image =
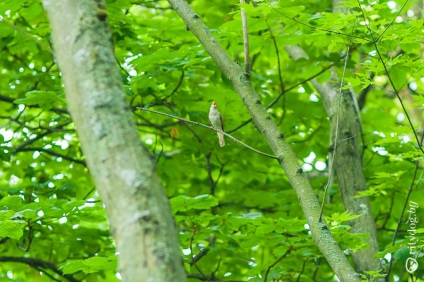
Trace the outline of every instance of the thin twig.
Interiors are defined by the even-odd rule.
[[[245,72],[250,78],[250,58],[248,32],[248,28],[246,14],[244,8],[241,8],[242,29],[243,31],[244,51],[244,60],[245,68]],[[243,4],[245,3],[245,0],[240,0],[240,3]]]
[[[199,143],[202,143],[202,139],[200,137],[186,122],[182,121],[183,125],[193,134]],[[166,97],[163,101],[162,99],[163,106],[164,105],[172,111],[175,112],[174,108],[172,107],[171,103],[166,102]],[[175,90],[175,93],[180,86],[182,82],[182,80],[184,76],[182,74],[180,81],[180,82],[173,91],[174,92]],[[181,123],[181,120],[180,121]]]
[[[406,0],[396,16],[394,17],[393,18],[389,25],[386,28],[379,36],[376,40],[375,42],[377,43],[382,37],[385,32],[391,27],[393,23],[398,17],[404,8],[405,6],[408,2],[408,0]]]
[[[340,83],[339,94],[337,98],[336,119],[336,125],[334,140],[333,149],[331,153],[331,160],[329,157],[329,175],[326,187],[325,188],[322,201],[319,219],[321,223],[325,204],[326,195],[329,187],[332,185],[334,173],[334,164],[335,156],[337,152],[337,148],[339,129],[339,118],[340,106],[342,97],[345,73],[346,72],[348,57],[349,57],[350,47],[352,37],[350,37],[345,59],[342,76]],[[354,29],[356,22],[356,20],[352,27],[351,35],[353,35]],[[359,115],[359,111],[357,114]]]
[[[35,147],[37,148],[28,148],[24,147],[24,148],[15,149],[15,152],[19,152],[32,151],[44,152],[52,156],[59,157],[66,160],[86,166],[86,165],[85,161],[72,158],[62,154],[56,152],[48,149],[41,148]]]
[[[205,154],[208,176],[210,184],[210,195],[215,196],[215,189],[218,182],[223,173],[224,168],[225,164],[221,163],[218,158],[218,162],[220,163],[220,169],[219,174],[216,180],[213,180],[212,173],[211,164],[210,160],[212,153],[210,152],[206,154]],[[214,214],[214,209],[212,209],[212,213]]]
[[[403,206],[401,214],[398,220],[397,224],[392,240],[392,246],[396,245],[395,244],[397,235],[401,226],[403,217],[405,212],[408,201],[414,187],[416,186],[415,183],[419,166],[419,161],[416,161],[415,165],[414,174],[409,188],[408,193],[404,202],[404,206]],[[390,261],[389,268],[387,272],[387,276],[385,277],[389,277],[392,268],[393,260],[394,262],[393,256]]]
[[[290,254],[291,250],[291,246],[286,252],[271,265],[267,268],[267,270],[265,274],[264,281],[265,282],[267,281],[267,279],[269,272],[273,266],[274,267],[276,265],[289,254]]]
[[[197,259],[196,261],[194,260],[192,244],[193,244],[194,237],[196,230],[197,229],[193,229],[192,232],[192,234],[190,238],[190,243],[189,247],[192,259],[193,264],[191,265],[194,265],[197,270],[203,277],[207,277],[200,269],[197,265],[197,263],[196,265]]]
[[[280,124],[283,122],[286,115],[286,93],[284,84],[282,78],[282,74],[280,58],[279,51],[276,39],[272,32],[272,30],[268,23],[266,19],[266,23],[271,36],[271,39],[273,43],[276,54],[277,59],[278,75],[281,91],[279,95],[277,96],[279,97],[283,96],[283,100],[282,107],[283,112],[282,116],[280,120]]]
[[[45,275],[51,279],[52,281],[61,282],[61,280],[55,278],[45,270],[41,268],[36,266],[32,266],[33,268],[39,272],[43,273]]]
[[[280,94],[271,101],[266,108],[267,109],[271,108],[274,104],[276,104],[281,97],[286,93],[309,81],[314,78],[320,75],[335,65],[335,63],[331,63],[331,64],[312,76],[286,89],[285,88],[285,92],[280,92]],[[226,132],[230,133],[234,132],[248,124],[253,120],[251,118],[245,121],[235,128],[228,131]]]
[[[229,134],[220,130],[204,124],[197,122],[192,121],[165,113],[153,110],[151,110],[139,107],[140,110],[153,113],[162,115],[182,121],[185,123],[189,123],[194,124],[198,126],[204,127],[209,129],[223,134],[232,140],[253,151],[261,155],[265,156],[269,158],[276,159],[278,160],[278,157],[262,152],[246,144]]]
[[[424,150],[422,146],[414,126],[413,127],[412,121],[408,113],[401,97],[400,96],[399,91],[396,87],[390,75],[389,71],[385,62],[384,61],[379,48],[378,49],[377,40],[375,40],[369,23],[365,25],[367,29],[370,34],[371,40],[370,42],[372,42],[378,55],[391,86],[399,101],[407,119],[410,126],[415,137],[419,150],[424,154]],[[363,9],[361,8],[362,15],[364,19],[365,22],[367,22],[367,18]],[[405,3],[400,10],[399,14],[405,6]],[[358,0],[358,5],[360,5],[359,1]],[[408,0],[405,1],[408,2]]]
[[[116,52],[115,55],[115,59],[118,65],[123,72],[127,75],[127,79],[132,77],[129,73],[121,64],[116,55]]]
[[[309,25],[290,17],[281,12],[275,8],[271,6],[272,9],[286,18],[304,26],[308,27],[314,30],[321,31],[323,31],[327,33],[331,33],[340,35],[347,36],[351,38],[357,38],[371,43],[372,41],[366,38],[361,38],[363,37],[353,35],[352,33],[350,34],[348,34],[340,32],[324,29],[318,28],[314,26]]]
[[[15,99],[9,97],[4,95],[0,95],[0,101],[1,101],[5,102],[14,104]],[[49,110],[59,114],[69,114],[69,113],[66,109],[54,108],[54,107],[50,109]],[[32,105],[27,107],[36,108],[40,108],[40,106],[38,105]]]
[[[302,266],[302,268],[298,276],[296,281],[298,281],[296,282],[300,281],[300,278],[302,274],[303,274],[305,270],[306,260],[304,260]]]
[[[394,205],[394,203],[396,191],[394,191],[391,196],[391,198],[389,210],[386,217],[384,222],[381,227],[383,230],[386,226],[386,225],[388,222],[391,216]]]
[[[212,153],[210,152],[206,154],[205,153],[206,165],[207,170],[210,186],[210,195],[214,196],[214,193],[215,183],[212,176],[211,164],[210,161],[211,155]]]
[[[192,258],[190,262],[189,263],[191,266],[196,264],[199,260],[207,254],[210,250],[209,248],[205,248],[201,250],[198,254],[194,256],[192,254]]]
[[[170,94],[166,96],[164,100],[168,99],[170,97],[175,93],[176,93],[176,92],[182,84],[185,74],[184,70],[182,70],[181,73],[180,78],[177,84],[173,90],[172,90]]]
[[[33,258],[17,257],[2,256],[1,258],[0,256],[0,262],[13,262],[22,263],[27,265],[33,268],[38,270],[41,268],[45,269],[49,269],[56,273],[57,274],[63,277],[67,280],[71,282],[76,282],[80,281],[76,279],[71,275],[67,274],[63,274],[63,271],[56,266],[56,264],[38,259]]]
[[[51,53],[53,53],[53,52],[49,45],[46,44],[28,32],[17,26],[5,20],[3,16],[0,16],[0,22],[2,22],[8,26],[23,34],[34,41],[38,44],[44,49]]]
[[[28,140],[15,148],[15,150],[19,151],[21,149],[27,146],[32,144],[37,141],[59,129],[61,129],[66,126],[72,123],[72,121],[68,121],[66,122],[57,126],[53,128],[47,128],[45,132],[39,134],[35,137],[31,139]],[[30,128],[29,127],[24,124],[25,127],[28,128]],[[36,128],[32,129],[34,130],[38,129]]]

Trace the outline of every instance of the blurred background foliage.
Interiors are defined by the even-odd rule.
[[[238,96],[206,52],[166,1],[108,0],[107,5],[108,22],[112,31],[117,63],[121,70],[123,83],[143,142],[157,162],[157,170],[170,199],[180,235],[181,248],[189,281],[335,281],[333,273],[313,242],[295,194],[278,163],[227,139],[226,147],[219,147],[215,132],[160,115],[141,111],[140,106],[208,125],[208,113],[211,102],[216,101],[225,122],[225,129],[236,138],[261,151],[272,154],[261,134],[255,127]],[[296,1],[258,1],[258,7],[243,3],[248,18],[252,66],[251,79],[262,100],[295,151],[320,200],[328,177],[329,122],[320,97],[309,81],[314,78],[321,82],[329,80],[331,66],[335,69],[357,96],[361,112],[363,137],[363,165],[378,231],[381,253],[377,254],[388,269],[390,259],[394,257],[389,281],[406,281],[409,276],[405,269],[405,262],[409,255],[407,247],[411,241],[409,213],[405,213],[396,240],[391,243],[410,188],[414,187],[409,199],[417,204],[416,216],[424,220],[422,189],[422,154],[390,82],[395,86],[419,135],[423,130],[424,79],[423,62],[423,5],[421,1],[342,1],[347,14],[332,13],[332,1],[300,0]],[[40,1],[10,0],[0,4],[0,125],[0,281],[118,281],[115,249],[101,201],[89,176],[71,117],[67,112],[60,72],[53,56],[48,22]],[[240,5],[237,1],[195,0],[189,4],[206,23],[221,45],[236,62],[243,63],[243,50]],[[330,189],[325,211],[335,236],[347,254],[365,247],[361,239],[367,235],[351,235],[346,223],[352,216],[344,212],[336,182]],[[284,50],[285,45],[299,44],[311,59],[292,61]],[[423,244],[424,223],[416,226],[419,247]],[[408,279],[423,279],[423,267]],[[349,46],[350,50],[345,69],[345,55]],[[420,254],[417,262],[424,265]],[[365,21],[359,3],[365,12]]]

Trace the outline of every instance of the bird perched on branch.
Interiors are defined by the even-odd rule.
[[[209,117],[210,122],[213,128],[223,131],[224,131],[223,120],[221,115],[217,108],[217,105],[215,101],[214,100],[210,108]],[[220,146],[222,147],[225,146],[224,136],[222,133],[218,132],[217,133],[218,137]]]

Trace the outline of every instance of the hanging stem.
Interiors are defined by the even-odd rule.
[[[249,47],[248,30],[246,14],[244,8],[241,8],[241,12],[242,26],[243,33],[244,51],[244,60],[245,68],[245,72],[250,78],[250,61],[249,57],[250,57],[249,51]],[[245,3],[245,0],[240,0],[240,3],[243,4]]]

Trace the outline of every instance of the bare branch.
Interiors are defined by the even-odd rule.
[[[244,8],[241,8],[242,29],[243,31],[244,51],[244,60],[245,68],[245,72],[250,78],[250,58],[249,45],[248,32],[248,28],[246,14]],[[240,0],[240,3],[243,4],[245,3],[245,0]]]
[[[15,99],[8,97],[9,96],[0,95],[0,101],[1,101],[14,104]],[[67,110],[58,108],[51,108],[50,110],[59,114],[69,114],[69,112]],[[38,108],[40,107],[37,105],[32,105],[29,107]]]
[[[15,152],[19,152],[32,151],[44,152],[52,156],[59,157],[69,161],[72,162],[80,164],[84,166],[86,166],[86,165],[85,161],[72,158],[62,154],[56,152],[51,150],[37,147],[33,147],[29,148],[24,147],[22,148],[17,148],[16,147]]]
[[[139,108],[140,110],[153,113],[162,115],[177,119],[184,122],[185,123],[189,123],[194,124],[198,126],[204,127],[214,131],[219,132],[223,134],[231,139],[237,143],[238,143],[247,148],[261,155],[274,159],[278,159],[278,157],[262,152],[244,143],[238,139],[227,133],[213,127],[201,123],[188,120],[175,116],[161,112],[147,109],[143,108]]]
[[[290,254],[291,250],[291,248],[289,248],[283,255],[276,260],[273,264],[268,267],[266,273],[265,272],[264,282],[268,281],[267,280],[267,279],[269,272],[273,266],[274,267],[276,265],[289,254]]]
[[[58,268],[55,263],[45,261],[38,259],[33,258],[17,257],[1,256],[0,258],[0,262],[15,262],[22,263],[26,264],[35,269],[39,270],[39,268],[48,269],[63,277],[68,281],[73,282],[80,282],[71,275],[67,274],[63,274],[63,271]]]

